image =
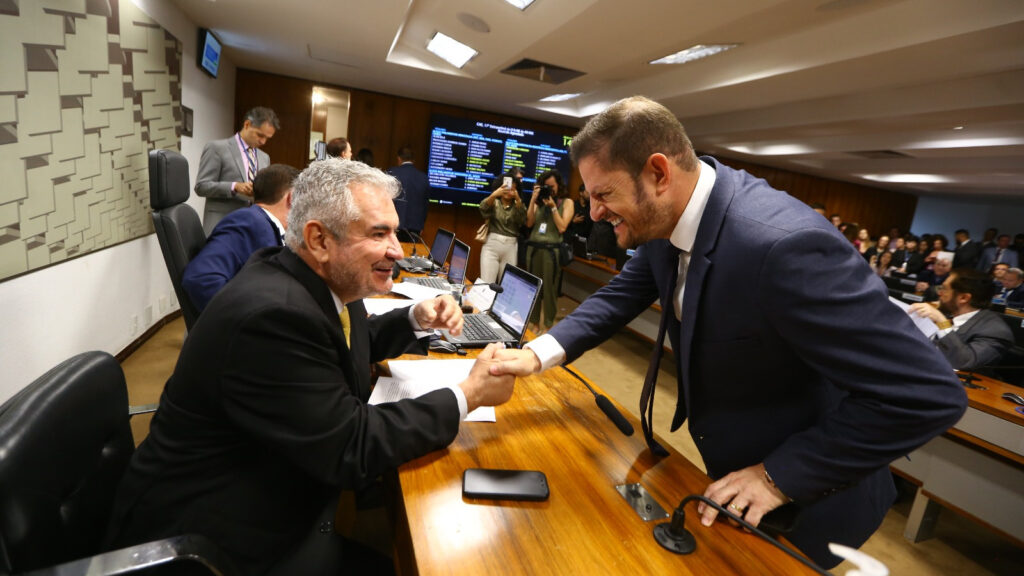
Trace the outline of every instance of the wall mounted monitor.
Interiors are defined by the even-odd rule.
[[[212,31],[200,28],[197,55],[197,63],[198,67],[212,77],[217,78],[221,58],[222,44]]]

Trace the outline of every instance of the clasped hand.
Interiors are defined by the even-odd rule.
[[[444,329],[455,335],[460,335],[463,327],[463,315],[460,307],[450,295],[445,294],[438,297],[420,302],[413,310],[414,317],[421,328],[425,330],[432,329]]]

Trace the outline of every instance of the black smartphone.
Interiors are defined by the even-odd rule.
[[[549,498],[549,488],[545,474],[539,471],[521,470],[505,470],[472,468],[464,470],[463,481],[463,496],[467,498],[510,500],[544,501]]]

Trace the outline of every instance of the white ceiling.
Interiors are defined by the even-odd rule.
[[[822,176],[935,196],[1024,197],[1024,0],[539,0],[522,12],[500,0],[173,0],[196,24],[213,29],[223,41],[227,58],[240,67],[574,126],[621,97],[642,93],[665,104],[680,117],[699,151]],[[556,86],[499,72],[524,57],[585,72],[583,76]],[[460,72],[423,49],[436,30],[472,46],[481,53]],[[683,66],[653,66],[647,62],[696,44],[741,43],[737,49]],[[540,103],[540,98],[562,92],[582,92],[584,96],[559,104]],[[905,157],[867,159],[856,152],[894,150]],[[482,33],[463,23],[462,12],[483,21],[491,31]],[[912,183],[877,182],[911,174]]]

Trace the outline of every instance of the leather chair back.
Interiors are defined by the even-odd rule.
[[[188,162],[180,153],[170,150],[153,150],[149,152],[150,201],[154,226],[167,268],[188,329],[191,329],[199,315],[199,311],[182,288],[181,281],[185,268],[190,260],[196,256],[206,243],[206,237],[198,215],[192,207],[186,204],[190,194]]]
[[[0,407],[0,573],[22,572],[94,554],[99,550],[113,504],[116,489],[135,448],[129,423],[127,390],[123,373],[117,361],[106,352],[87,352],[67,360],[40,377]]]

